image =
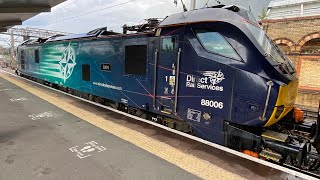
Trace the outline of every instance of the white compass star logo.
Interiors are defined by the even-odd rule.
[[[75,58],[75,54],[74,50],[69,43],[68,47],[64,50],[61,56],[60,63],[59,61],[60,69],[61,73],[64,80],[64,82],[70,77],[73,71],[75,64],[76,66]]]
[[[225,79],[224,76],[224,75],[221,71],[221,70],[217,71],[205,71],[199,72],[204,76],[205,76],[209,78],[211,83],[213,84],[211,85],[215,85],[218,84]]]

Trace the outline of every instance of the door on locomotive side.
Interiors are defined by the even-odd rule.
[[[178,109],[180,117],[188,121],[193,128],[195,134],[200,137],[223,145],[224,139],[224,134],[223,129],[224,121],[230,120],[230,113],[232,110],[231,101],[232,103],[232,92],[234,73],[234,69],[229,65],[233,62],[240,62],[236,52],[223,35],[223,34],[210,27],[203,28],[203,24],[198,24],[187,30],[184,42],[183,51],[181,55],[179,86],[179,105]]]
[[[36,47],[33,52],[34,56],[34,69],[33,71],[37,73],[41,72],[40,71],[40,49],[41,49],[40,47]]]
[[[156,42],[154,65],[154,100],[153,105],[155,110],[160,111],[165,114],[176,114],[177,102],[176,96],[177,86],[176,88],[177,80],[177,69],[179,64],[181,49],[178,42],[178,36],[162,36],[159,41]]]
[[[18,49],[18,54],[17,58],[18,62],[18,68],[19,72],[23,72],[25,69],[25,57],[26,57],[24,48],[22,48],[21,45]]]

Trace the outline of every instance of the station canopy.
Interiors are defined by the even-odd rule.
[[[52,7],[53,7],[65,1],[66,0],[0,0],[0,32],[3,32],[12,27],[16,25],[21,25],[23,21],[24,21],[42,12],[50,12]]]

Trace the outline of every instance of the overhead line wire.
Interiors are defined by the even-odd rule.
[[[59,9],[59,10],[64,9],[72,4],[76,3],[76,2],[80,0],[74,0],[74,1]]]
[[[109,6],[96,10],[91,11],[75,16],[74,16],[64,19],[63,20],[51,23],[48,24],[43,27],[45,27],[50,25],[59,23],[70,20],[71,19],[73,19],[83,16],[90,14],[95,13],[99,11],[106,10],[104,9],[109,9],[120,6],[126,4],[130,3],[131,2],[138,1],[136,0],[131,0],[121,3]]]
[[[72,4],[76,3],[76,2],[80,0],[75,0],[65,6],[61,7],[62,8],[57,9],[57,11],[51,13],[50,15],[53,15],[59,11],[64,9]]]

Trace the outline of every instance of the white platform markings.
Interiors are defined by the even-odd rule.
[[[0,92],[4,91],[8,91],[12,89],[0,89]]]
[[[23,97],[21,98],[14,98],[8,99],[12,102],[19,101],[27,101],[27,98]]]
[[[49,111],[47,112],[46,112],[38,114],[34,114],[28,115],[32,120],[37,120],[45,118],[49,118],[54,117],[54,118],[59,116],[59,114],[54,113],[50,111]]]
[[[69,148],[70,151],[74,153],[81,159],[91,156],[92,153],[105,151],[107,149],[103,146],[99,146],[97,142],[93,141],[92,141],[85,143],[85,145],[81,148],[78,146],[76,146]]]

